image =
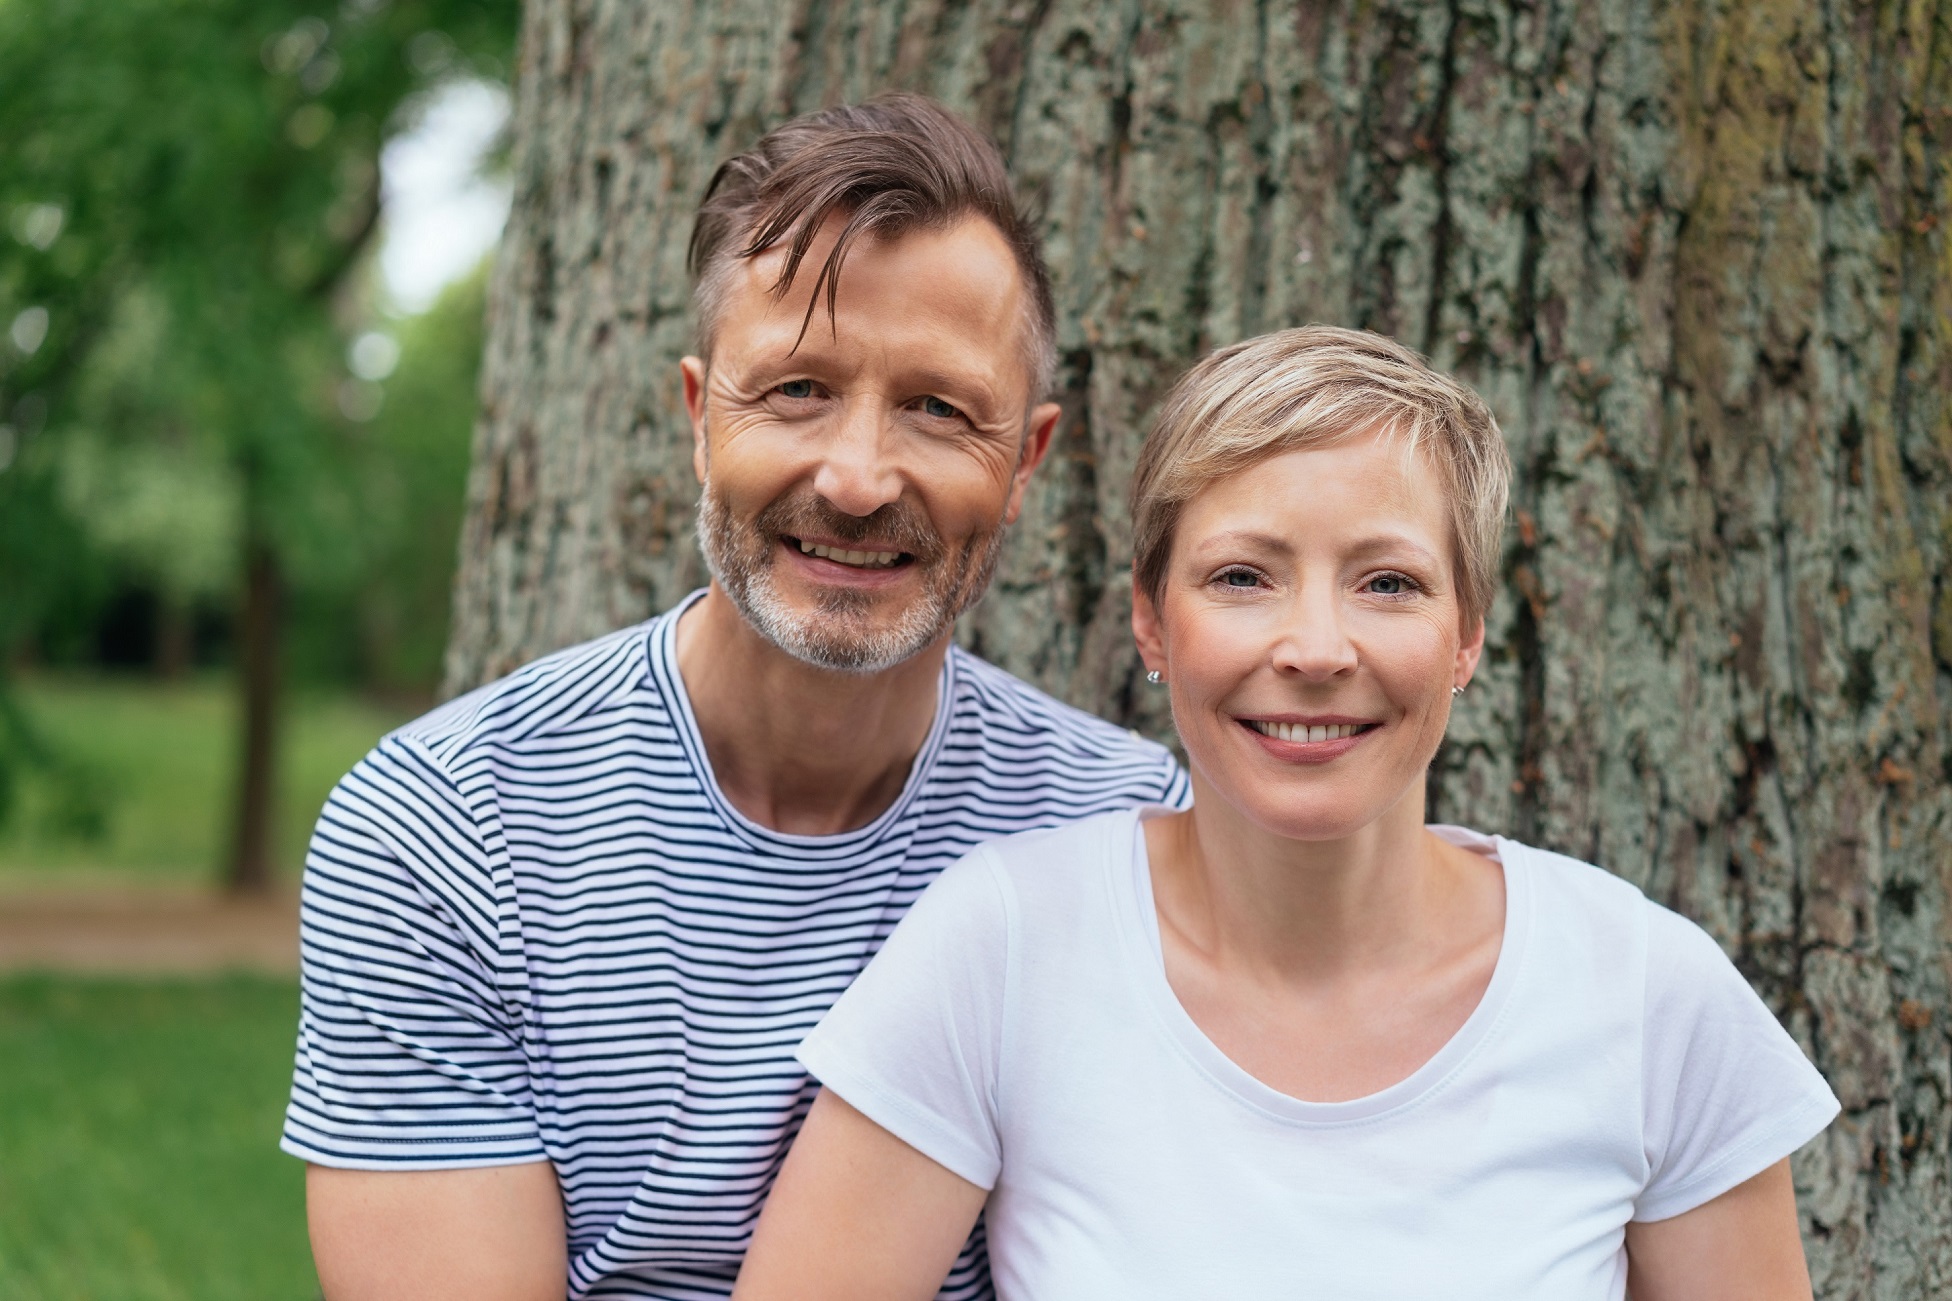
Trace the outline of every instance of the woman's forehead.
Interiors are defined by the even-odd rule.
[[[1326,532],[1376,534],[1383,525],[1391,533],[1446,535],[1451,523],[1451,504],[1446,484],[1429,461],[1398,437],[1360,435],[1326,445],[1281,452],[1208,484],[1188,500],[1180,523],[1208,535],[1239,528],[1292,539]]]

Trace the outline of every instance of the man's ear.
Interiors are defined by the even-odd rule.
[[[686,355],[680,362],[684,401],[691,424],[694,441],[693,463],[695,472],[701,484],[706,480],[708,459],[705,429],[705,387],[708,364],[698,356]]]
[[[1032,474],[1047,454],[1063,408],[1054,403],[1044,403],[1033,408],[1027,420],[1023,446],[1012,482],[1010,496],[1003,519],[1004,524],[1014,524],[1019,516],[1026,488]]]
[[[1132,583],[1132,608],[1131,623],[1132,631],[1146,669],[1167,676],[1167,658],[1163,630],[1156,607],[1150,595],[1143,589],[1134,573]]]

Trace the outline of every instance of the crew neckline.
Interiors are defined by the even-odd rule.
[[[1463,1071],[1506,1020],[1528,947],[1533,901],[1529,866],[1521,844],[1456,826],[1433,823],[1427,828],[1450,843],[1485,855],[1501,866],[1505,881],[1505,921],[1494,972],[1474,1010],[1438,1051],[1405,1078],[1374,1093],[1338,1102],[1315,1102],[1294,1097],[1268,1085],[1231,1059],[1207,1036],[1181,1004],[1167,977],[1142,822],[1176,810],[1148,806],[1125,815],[1124,835],[1108,838],[1106,868],[1117,903],[1115,911],[1127,955],[1140,969],[1143,998],[1164,1033],[1198,1073],[1241,1104],[1283,1123],[1306,1127],[1331,1127],[1380,1122],[1410,1110],[1443,1090]]]
[[[790,833],[768,828],[745,815],[724,795],[711,764],[676,657],[676,632],[679,619],[710,590],[701,586],[654,622],[646,647],[649,666],[697,782],[717,816],[731,831],[757,850],[787,850],[824,857],[855,854],[878,841],[900,822],[928,781],[948,735],[955,695],[956,648],[951,645],[940,670],[934,717],[929,731],[914,759],[899,795],[880,815],[861,827],[828,835]]]

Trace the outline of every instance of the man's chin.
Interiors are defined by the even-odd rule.
[[[743,599],[731,594],[746,622],[765,639],[798,661],[829,671],[871,675],[895,667],[936,643],[954,621],[942,619],[941,612],[889,593],[866,592],[842,586],[789,595],[766,583],[756,583]]]

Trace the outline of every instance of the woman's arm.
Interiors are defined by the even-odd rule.
[[[1665,1220],[1628,1224],[1629,1292],[1632,1301],[1810,1301],[1812,1292],[1801,1240],[1789,1163],[1785,1159],[1697,1208]]]
[[[733,1301],[925,1301],[934,1297],[969,1235],[988,1194],[892,1135],[833,1093],[821,1091],[766,1203],[737,1281]]]

